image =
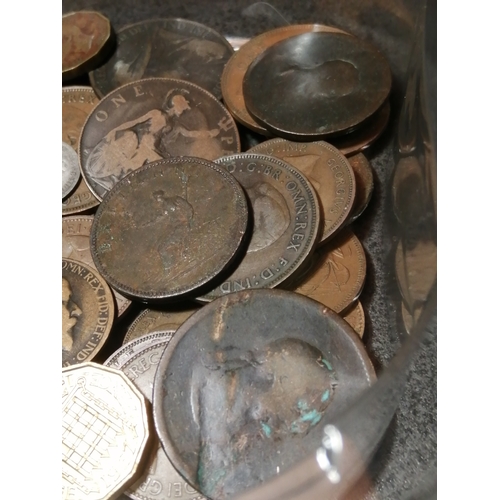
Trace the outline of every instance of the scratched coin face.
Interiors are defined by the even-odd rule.
[[[100,205],[95,216],[91,234],[91,253],[98,270],[113,287],[127,296],[143,299],[168,299],[185,295],[208,283],[230,264],[241,244],[247,228],[248,218],[247,204],[243,190],[232,175],[213,163],[196,158],[183,157],[163,160],[149,164],[133,172],[116,185]]]
[[[108,285],[95,270],[82,262],[62,258],[62,361],[63,367],[91,360],[99,351],[108,337],[114,318],[115,309],[112,295]]]
[[[126,175],[147,163],[170,157],[191,156],[209,160],[240,151],[240,143],[236,125],[228,111],[214,96],[195,84],[179,80],[163,78],[154,78],[127,84],[108,94],[97,106],[88,118],[81,135],[79,150],[82,173],[91,191],[100,199]]]

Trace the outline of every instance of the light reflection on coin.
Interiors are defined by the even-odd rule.
[[[80,177],[80,171],[78,163],[78,157],[73,148],[62,141],[62,198],[65,198],[75,187]]]

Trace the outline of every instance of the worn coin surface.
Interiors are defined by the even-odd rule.
[[[248,210],[244,191],[232,175],[218,165],[198,158],[180,157],[150,163],[131,173],[111,190],[99,207],[95,216],[91,236],[91,253],[98,270],[113,287],[126,295],[140,299],[166,299],[184,295],[209,282],[230,264],[242,242],[248,224]]]
[[[342,315],[343,319],[349,323],[352,328],[357,332],[361,339],[363,337],[365,328],[365,316],[363,308],[360,301],[356,301],[354,305],[350,308],[345,311]]]
[[[333,27],[316,24],[307,24],[305,25],[293,25],[279,28],[266,32],[251,39],[241,46],[237,52],[230,58],[225,67],[221,79],[221,88],[224,102],[237,121],[252,130],[263,135],[268,136],[269,132],[266,128],[259,124],[251,117],[246,108],[243,93],[243,82],[244,76],[248,68],[255,58],[263,52],[269,47],[276,43],[289,37],[304,33],[320,31],[346,33]]]
[[[84,363],[77,366],[62,369],[62,500],[78,499],[83,500],[101,500],[116,498],[116,493],[137,476],[140,462],[149,439],[149,429],[145,398],[135,386],[121,371],[92,363]]]
[[[95,265],[92,259],[90,248],[90,234],[93,221],[93,216],[74,216],[62,218],[62,257],[83,262],[85,264],[95,269]],[[122,315],[128,308],[131,304],[130,300],[126,298],[118,292],[111,288],[116,301],[116,308],[118,317]]]
[[[277,158],[266,155],[246,153],[221,158],[215,161],[233,175],[244,188],[250,201],[253,217],[253,226],[251,238],[245,255],[232,274],[215,289],[199,299],[204,300],[211,300],[222,295],[236,291],[253,288],[272,288],[283,282],[299,269],[309,256],[317,241],[321,220],[317,196],[311,184],[299,170]]]
[[[121,370],[136,386],[145,397],[151,402],[155,372],[163,352],[168,345],[174,333],[174,331],[146,335],[129,343],[120,349],[103,364]],[[156,448],[153,452],[146,471],[125,493],[134,500],[169,500],[173,498],[202,500],[203,496],[185,481],[174,468],[158,441],[155,442]]]
[[[210,92],[218,98],[221,98],[220,80],[224,66],[235,51],[225,38],[214,30],[202,24],[184,19],[153,19],[126,26],[117,33],[117,48],[112,57],[101,67],[90,73],[90,82],[100,97],[125,84],[145,78],[156,77],[171,78],[190,81]]]
[[[351,156],[347,159],[354,173],[356,185],[356,193],[353,207],[348,219],[348,223],[350,223],[357,219],[363,212],[371,199],[374,187],[374,179],[372,169],[366,157],[361,153]]]
[[[80,178],[80,171],[78,161],[78,156],[72,147],[62,141],[62,198],[64,198],[74,189]]]
[[[96,107],[87,120],[81,135],[79,151],[82,173],[92,192],[100,200],[124,176],[145,164],[168,157],[191,156],[211,160],[240,151],[240,142],[235,122],[227,110],[214,96],[195,84],[175,79],[153,78],[126,84],[107,95]]]
[[[276,43],[255,59],[246,72],[243,83],[243,93],[247,110],[257,122],[278,136],[294,140],[315,140],[345,133],[353,130],[379,109],[387,98],[391,87],[391,74],[388,62],[376,49],[355,37],[340,33],[316,32],[298,35]]]
[[[340,314],[358,298],[362,290],[366,275],[366,257],[361,243],[351,230],[346,228],[343,232],[318,250],[313,256],[311,267],[296,281],[292,287],[296,292],[307,296],[320,302]]]
[[[274,477],[296,463],[297,458],[312,453],[321,441],[323,422],[329,422],[375,380],[375,373],[359,337],[345,321],[323,305],[298,294],[277,289],[267,290],[244,290],[219,298],[196,312],[178,330],[165,350],[157,368],[153,391],[153,408],[155,423],[162,445],[174,465],[187,481],[209,498],[227,499]]]
[[[91,87],[78,86],[62,88],[62,140],[71,146],[77,151],[80,134],[88,115],[97,103],[99,99]],[[81,175],[76,188],[70,196],[63,201],[62,206],[62,214],[67,215],[82,212],[96,206],[100,203],[91,192]]]
[[[279,158],[292,165],[304,174],[315,189],[318,196],[323,216],[323,222],[320,234],[320,242],[323,243],[334,235],[347,219],[355,200],[357,185],[351,163],[337,149],[325,142],[319,141],[308,143],[302,143],[294,142],[283,139],[271,139],[251,148],[248,153],[262,153]]]
[[[110,22],[107,18],[98,12],[92,11],[80,11],[66,14],[62,16],[62,77],[64,81],[74,78],[87,72],[99,63],[99,59],[109,47],[112,40],[112,34]]]
[[[89,266],[81,262],[63,258],[62,263],[62,361],[63,367],[91,360],[99,351],[108,337],[114,318],[114,304],[112,294],[109,287],[102,277]]]

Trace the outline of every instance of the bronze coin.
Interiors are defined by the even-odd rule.
[[[315,188],[322,209],[323,219],[320,242],[323,243],[335,234],[347,219],[357,195],[357,186],[351,162],[346,159],[337,149],[322,141],[307,143],[294,142],[283,139],[271,139],[251,148],[248,153],[262,153],[279,158],[292,165],[303,173]]]
[[[66,14],[62,16],[62,75],[63,81],[71,79],[84,74],[97,65],[111,47],[112,39],[112,34],[110,22],[107,18],[98,12],[92,11],[80,11]]]
[[[366,257],[361,243],[351,230],[345,229],[340,235],[319,249],[313,256],[311,267],[297,279],[292,287],[296,292],[307,296],[325,305],[337,313],[341,313],[358,298],[362,290],[366,275]]]
[[[360,301],[356,301],[352,307],[345,311],[342,315],[343,319],[357,332],[361,339],[364,335],[365,325],[365,316],[363,308]]]
[[[125,295],[144,300],[151,299],[166,299],[184,295],[209,282],[228,266],[240,246],[247,227],[248,210],[244,192],[236,180],[223,169],[215,164],[198,158],[180,157],[150,163],[132,172],[110,191],[97,210],[91,232],[91,253],[98,270],[112,286]]]
[[[84,263],[62,258],[62,363],[63,367],[92,360],[99,351],[108,337],[114,318],[114,306],[112,294],[107,284],[100,275]]]
[[[91,87],[66,87],[62,89],[62,140],[71,146],[77,151],[80,134],[89,113],[95,106],[99,99]],[[91,192],[82,177],[80,176],[76,189],[62,204],[62,215],[68,215],[85,211],[98,205],[100,203]]]
[[[332,27],[318,24],[307,24],[303,25],[293,25],[279,28],[266,32],[251,39],[241,46],[237,52],[230,58],[225,67],[221,79],[221,89],[224,102],[235,119],[240,123],[252,130],[262,135],[266,136],[270,135],[269,131],[264,127],[258,124],[249,114],[246,108],[243,93],[243,82],[244,76],[248,68],[255,58],[260,55],[263,51],[280,41],[295,35],[311,32],[322,31],[344,33],[342,30]]]
[[[225,38],[214,30],[202,24],[184,19],[153,19],[129,25],[117,32],[117,48],[112,57],[101,67],[90,73],[91,84],[100,97],[125,84],[141,79],[154,77],[171,78],[189,81],[200,86],[220,99],[221,95],[220,82],[224,66],[235,51]]]
[[[391,86],[391,74],[389,65],[385,58],[371,46],[355,37],[340,33],[316,32],[298,35],[279,42],[269,48],[254,60],[246,72],[243,83],[243,93],[247,109],[256,121],[276,135],[293,140],[315,140],[345,133],[353,130],[380,108],[388,96]]]
[[[372,169],[366,157],[361,153],[351,156],[347,159],[354,173],[356,185],[356,193],[353,207],[348,219],[348,223],[350,223],[357,219],[362,213],[364,211],[370,200],[374,189],[374,179]]]
[[[180,327],[165,350],[157,368],[153,391],[153,409],[155,424],[163,447],[175,467],[188,482],[209,498],[227,499],[274,477],[296,463],[297,458],[313,454],[321,441],[324,423],[332,421],[333,416],[344,409],[375,381],[375,372],[359,337],[348,324],[332,311],[317,302],[292,292],[260,289],[237,292],[218,299],[199,310]]]
[[[92,259],[90,248],[90,233],[94,217],[92,216],[75,216],[62,218],[62,257],[65,258],[79,261],[95,269],[95,265]],[[117,316],[120,317],[128,308],[131,304],[131,301],[112,288],[110,288],[116,301]]]
[[[107,95],[96,107],[87,119],[81,135],[79,151],[82,173],[92,192],[100,200],[124,176],[145,164],[168,157],[189,156],[212,160],[227,154],[232,154],[240,150],[240,142],[235,122],[224,106],[211,94],[194,84],[184,81],[172,79],[154,78],[126,84]]]
[[[246,254],[230,277],[214,290],[199,299],[206,301],[238,290],[254,288],[273,288],[288,279],[301,265],[308,258],[316,243],[321,222],[320,213],[316,194],[313,187],[302,173],[291,165],[271,156],[248,153],[228,156],[215,161],[232,174],[244,188],[250,201],[253,215],[253,230]]]

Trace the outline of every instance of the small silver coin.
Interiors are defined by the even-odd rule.
[[[62,141],[62,198],[64,199],[75,187],[80,177],[80,172],[78,158],[77,154],[72,147]]]

